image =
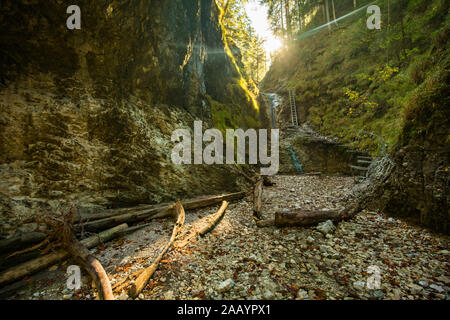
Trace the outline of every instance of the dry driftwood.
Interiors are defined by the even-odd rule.
[[[68,252],[64,250],[59,250],[26,262],[0,273],[0,286],[2,286],[16,281],[24,277],[32,274],[56,263],[68,257]],[[123,224],[80,241],[86,248],[92,248],[102,243],[110,240],[116,237],[123,230],[128,228],[128,224]]]
[[[95,231],[105,229],[121,223],[132,223],[150,219],[161,218],[174,215],[175,209],[173,205],[168,204],[147,207],[138,207],[133,211],[123,214],[88,222],[81,225],[80,224],[75,226],[77,230],[81,230],[82,228],[87,231]],[[183,204],[185,210],[197,209],[217,204],[225,200],[230,201],[240,199],[244,197],[246,193],[244,191],[235,193],[213,196],[205,196],[187,200]]]
[[[0,240],[0,254],[4,254],[9,253],[26,248],[30,246],[41,242],[45,240],[47,236],[43,233],[37,232],[28,232],[30,233],[25,233],[18,236],[14,237],[8,239]]]
[[[132,297],[137,297],[146,285],[153,274],[156,270],[165,253],[166,253],[175,240],[176,238],[183,228],[185,220],[185,212],[181,201],[177,201],[175,208],[177,216],[177,220],[173,229],[172,235],[169,241],[158,256],[149,267],[144,269],[137,277],[135,281],[131,286],[129,290],[129,295]]]
[[[204,236],[208,233],[212,231],[221,220],[223,217],[226,209],[229,203],[227,201],[223,201],[221,206],[217,212],[207,217],[208,223],[200,229],[196,231],[192,231],[181,241],[177,242],[175,246],[178,248],[182,248],[192,241],[194,241],[200,237]]]
[[[253,213],[258,219],[262,219],[262,213],[261,215],[262,207],[262,203],[263,183],[263,179],[261,179],[255,184],[253,192]]]
[[[298,209],[300,210],[296,210],[287,212],[279,212],[275,213],[275,219],[269,219],[256,222],[259,227],[276,226],[280,227],[283,226],[308,226],[313,225],[329,220],[336,222],[348,219],[354,216],[355,212],[350,210],[334,211],[311,211]]]
[[[198,231],[198,235],[202,237],[206,235],[208,233],[213,230],[223,217],[225,213],[225,211],[229,204],[229,202],[225,201],[223,201],[221,206],[217,212],[212,218],[210,221],[210,223],[206,225]]]
[[[77,240],[73,239],[70,243],[65,246],[67,250],[75,260],[77,260],[90,275],[94,282],[101,299],[106,300],[114,300],[114,296],[112,292],[110,281],[104,269],[98,260],[90,253],[89,249]]]

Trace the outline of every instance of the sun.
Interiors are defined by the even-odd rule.
[[[265,48],[267,53],[272,54],[280,49],[282,45],[282,42],[278,39],[274,37],[270,37],[272,38],[267,39],[265,43]]]

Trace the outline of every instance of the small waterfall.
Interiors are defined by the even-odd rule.
[[[266,96],[268,101],[270,105],[270,111],[272,124],[272,128],[276,128],[276,122],[275,109],[282,103],[282,99],[278,94],[272,93],[265,93],[264,95]]]
[[[291,155],[291,159],[292,163],[296,170],[298,174],[303,174],[305,173],[303,169],[302,165],[291,145],[288,143],[286,143],[287,148],[289,151]]]

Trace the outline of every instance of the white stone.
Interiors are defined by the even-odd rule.
[[[357,281],[353,282],[353,287],[358,290],[364,290],[366,286],[366,283],[362,281]]]
[[[169,290],[171,291],[167,291],[164,295],[164,298],[167,300],[173,300],[174,298],[173,291]]]
[[[297,293],[297,299],[301,300],[305,300],[309,298],[307,291],[306,291],[302,289],[300,289]]]
[[[320,223],[316,228],[316,229],[324,234],[328,234],[332,232],[336,229],[332,221],[330,220],[327,221],[322,223]]]
[[[229,291],[232,287],[233,287],[234,283],[232,279],[228,279],[220,283],[218,287],[217,286],[217,291],[221,293]]]
[[[274,295],[271,291],[267,289],[267,291],[266,289],[263,295],[263,298],[266,300],[273,300],[275,296]]]

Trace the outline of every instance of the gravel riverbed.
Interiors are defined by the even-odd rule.
[[[175,246],[165,257],[149,284],[137,299],[296,299],[449,299],[449,238],[380,213],[363,211],[352,220],[333,225],[329,223],[314,227],[258,228],[253,218],[251,196],[230,204],[223,219],[211,233],[183,247]],[[269,218],[277,211],[300,208],[305,209],[336,210],[344,208],[353,184],[353,178],[344,177],[297,176],[277,176],[272,179],[277,185],[263,189],[263,210],[265,218]],[[148,266],[168,240],[174,223],[169,220],[160,220],[145,228],[118,240],[100,246],[92,251],[103,265],[110,276],[112,284],[140,268]],[[83,287],[75,292],[66,288],[67,276],[65,272],[70,262],[65,262],[38,275],[30,285],[9,298],[14,299],[95,299],[89,279],[85,274],[82,279]],[[187,212],[182,240],[195,228],[199,228],[211,214],[217,210],[219,206]],[[117,295],[119,299],[131,299],[123,292]]]

